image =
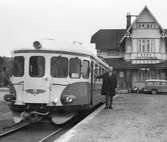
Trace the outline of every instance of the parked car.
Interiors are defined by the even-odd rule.
[[[135,86],[131,89],[131,91],[129,92],[134,93],[144,93],[144,89],[143,88],[139,88]]]
[[[154,94],[154,95],[158,93],[158,92],[161,93],[167,92],[167,80],[152,79],[148,80],[146,80],[145,83],[144,91],[145,93],[149,93]]]

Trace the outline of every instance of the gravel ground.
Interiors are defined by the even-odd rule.
[[[15,123],[13,121],[12,119],[12,115],[8,107],[7,103],[0,101],[0,131],[5,127],[10,126]]]
[[[91,120],[87,123],[82,124],[74,130],[72,135],[68,142],[167,142],[167,95],[158,95],[154,96],[152,95],[140,94],[136,95],[134,94],[130,94],[126,95],[122,94],[122,95],[114,100],[113,110],[102,110],[95,118]]]
[[[0,131],[5,127],[13,125],[14,123],[12,119],[12,115],[7,104],[4,100],[3,97],[4,95],[9,93],[9,92],[8,88],[0,88]]]

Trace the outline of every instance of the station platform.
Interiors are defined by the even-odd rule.
[[[101,106],[98,110],[94,112],[85,119],[75,126],[65,134],[53,142],[166,142],[167,140],[167,101],[167,95],[155,95],[157,96],[142,94],[120,94],[113,100],[113,109],[104,109],[105,105]]]

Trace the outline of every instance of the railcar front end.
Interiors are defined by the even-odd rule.
[[[78,110],[83,109],[89,108],[90,104],[90,67],[89,63],[90,58],[88,57],[78,55],[65,52],[40,50],[20,50],[14,52],[13,71],[13,75],[10,79],[10,97],[8,96],[5,98],[11,101],[10,107],[13,113],[13,117],[16,124],[26,118],[23,117],[32,116],[36,117],[38,115],[48,116],[54,123],[59,124],[66,122],[69,119],[73,117]]]
[[[61,50],[50,50],[46,48],[41,48],[41,44],[38,42],[34,42],[35,49],[25,49],[15,50],[13,53],[13,74],[10,78],[9,83],[10,89],[10,94],[4,97],[6,101],[10,102],[9,105],[13,115],[14,122],[17,123],[25,119],[41,117],[47,117],[53,122],[57,124],[61,124],[67,121],[73,117],[78,111],[83,110],[89,109],[101,102],[104,102],[104,96],[100,95],[102,80],[95,78],[96,74],[99,75],[104,73],[107,69],[108,65],[101,60],[96,56],[90,54],[89,51],[83,52],[83,47],[80,48],[75,46],[61,48]],[[55,43],[50,46],[55,47]]]

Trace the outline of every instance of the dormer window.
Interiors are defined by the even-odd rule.
[[[147,22],[143,23],[136,23],[135,27],[134,25],[133,28],[140,29],[153,29],[157,28],[157,24],[156,23],[152,23]]]

